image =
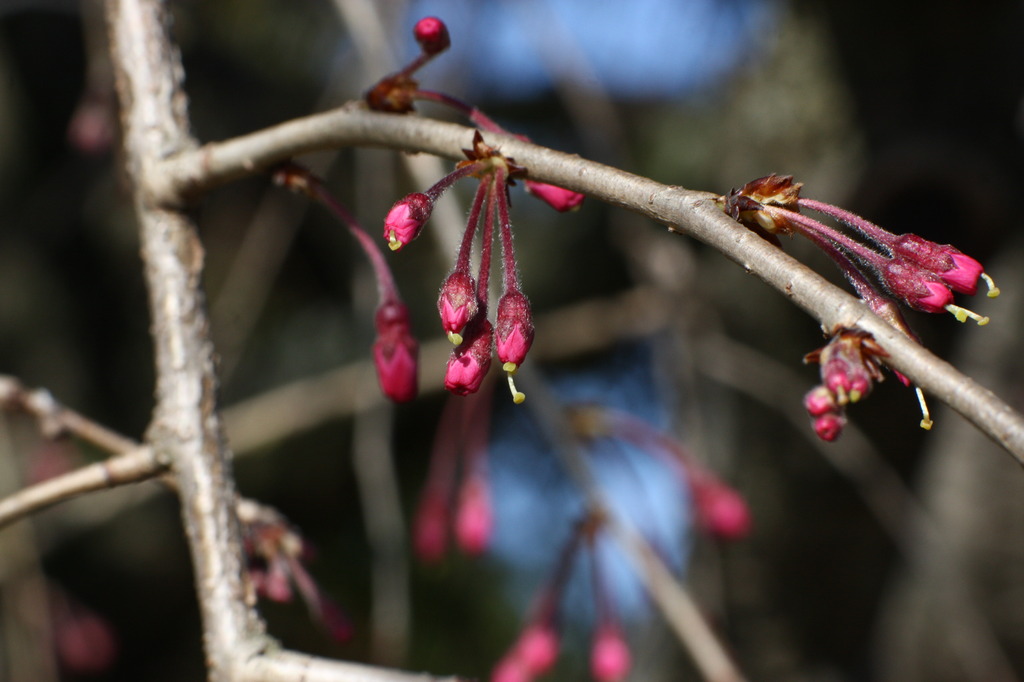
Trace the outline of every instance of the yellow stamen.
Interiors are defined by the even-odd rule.
[[[991,298],[998,297],[1000,293],[1000,289],[996,286],[992,278],[986,273],[982,273],[981,276],[986,283],[989,290],[986,295]]]
[[[862,395],[859,390],[853,389],[848,394],[849,398],[849,402],[854,403],[858,402],[861,399]]]
[[[944,307],[949,312],[954,315],[957,320],[962,323],[965,322],[969,318],[975,320],[979,326],[983,326],[989,323],[990,318],[986,316],[982,316],[970,310],[953,304],[950,304]]]
[[[390,233],[388,240],[388,245],[391,251],[396,251],[402,247],[402,243],[398,241],[396,233],[393,229]]]
[[[463,341],[463,337],[458,332],[449,331],[447,335],[448,340],[454,345],[460,345]]]
[[[930,430],[934,423],[930,416],[930,412],[927,405],[922,389],[919,387],[915,387],[916,392],[922,414],[922,419],[920,423],[920,427],[925,430]]]
[[[513,377],[519,367],[516,364],[511,362],[505,362],[503,368],[507,373],[507,379],[514,404],[520,404],[524,402],[526,398],[526,395],[517,389],[514,382]]]

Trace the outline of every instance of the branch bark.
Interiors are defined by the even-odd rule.
[[[711,200],[715,195],[666,185],[607,166],[494,133],[486,133],[485,138],[527,169],[531,177],[585,193],[596,199],[632,210],[710,245],[788,297],[822,324],[822,328],[859,327],[871,333],[889,354],[888,363],[926,391],[954,408],[1024,465],[1024,418],[992,393],[874,315],[859,300],[729,218]],[[423,152],[453,159],[461,158],[461,149],[470,147],[473,129],[417,117],[372,112],[355,103],[336,110],[298,119],[254,133],[186,151],[164,161],[149,187],[153,200],[173,206],[198,193],[292,157],[314,150],[350,146],[381,146],[411,152]]]
[[[153,177],[162,175],[161,162],[167,155],[195,147],[188,128],[179,55],[167,37],[165,4],[146,0],[109,0],[107,7],[111,44],[121,108],[126,164],[133,184],[151,313],[156,369],[156,407],[146,438],[156,454],[169,460],[179,492],[183,522],[190,546],[202,616],[209,677],[214,682],[234,679],[233,669],[241,656],[263,646],[263,626],[248,598],[240,531],[234,507],[235,493],[231,467],[216,403],[216,377],[203,294],[199,285],[204,254],[193,223],[184,211],[155,206],[145,192]]]

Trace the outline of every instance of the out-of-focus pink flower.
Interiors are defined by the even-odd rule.
[[[426,17],[417,21],[413,32],[416,40],[425,54],[430,55],[435,55],[447,49],[450,45],[450,36],[447,28],[443,21],[435,17]]]
[[[530,682],[533,678],[522,660],[512,652],[501,659],[492,671],[491,678],[491,682]]]
[[[463,482],[455,524],[455,534],[460,547],[467,555],[481,555],[488,547],[493,531],[493,514],[487,480],[481,475],[472,475]]]
[[[414,521],[413,532],[413,544],[415,553],[420,560],[426,563],[435,563],[443,557],[447,546],[448,528],[450,513],[448,503],[443,494],[428,487],[421,497]]]
[[[117,659],[119,646],[117,637],[111,624],[98,614],[71,597],[58,588],[53,587],[53,641],[59,663],[64,670],[77,675],[91,676],[100,674],[110,669]]]
[[[553,185],[526,179],[525,184],[527,192],[540,199],[559,212],[566,212],[579,209],[586,195]]]
[[[738,540],[748,535],[751,528],[751,515],[745,500],[739,493],[727,485],[716,481],[694,488],[695,504],[699,520],[703,527],[716,538],[728,541]]]
[[[826,413],[816,418],[813,422],[813,428],[818,437],[828,442],[834,441],[840,434],[845,424],[846,420],[844,415],[840,413]]]
[[[599,682],[619,682],[627,675],[631,666],[631,656],[628,646],[617,626],[605,624],[599,627],[592,646],[590,662],[591,672],[594,678]]]
[[[399,301],[391,300],[383,303],[378,309],[375,319],[378,335],[373,347],[373,354],[379,382],[383,393],[394,402],[406,402],[416,398],[417,390],[418,342],[411,334],[407,307]]]
[[[559,634],[552,625],[543,623],[534,623],[527,627],[521,635],[514,648],[515,652],[532,675],[540,675],[545,673],[553,667],[557,659],[559,650]]]

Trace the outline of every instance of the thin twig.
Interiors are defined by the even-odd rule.
[[[166,471],[167,467],[157,459],[152,448],[141,446],[124,454],[111,457],[103,461],[91,464],[22,489],[0,500],[0,528],[55,504],[92,492],[152,479]]]
[[[460,677],[437,677],[353,663],[330,660],[283,650],[265,652],[248,660],[242,667],[237,678],[238,682],[466,682]]]

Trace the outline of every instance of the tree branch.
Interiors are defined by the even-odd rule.
[[[264,626],[251,605],[235,503],[234,481],[216,402],[217,382],[201,283],[203,251],[191,219],[181,211],[155,206],[145,191],[154,177],[162,176],[161,160],[170,154],[195,147],[187,126],[185,95],[181,89],[181,58],[167,37],[165,4],[154,0],[109,0],[107,7],[112,53],[121,108],[125,157],[134,188],[135,209],[140,223],[142,253],[151,312],[156,368],[156,409],[146,437],[156,454],[170,460],[181,501],[183,522],[190,547],[202,617],[209,678],[213,682],[231,681],[236,663],[264,645]]]
[[[494,133],[486,133],[486,139],[527,168],[531,177],[588,194],[592,197],[631,210],[710,245],[787,296],[821,323],[824,330],[858,327],[872,334],[888,353],[887,363],[913,380],[919,386],[954,408],[1024,464],[1024,418],[999,398],[871,313],[862,302],[724,215],[710,199],[715,195],[666,185],[607,166]],[[154,200],[173,205],[192,195],[302,153],[319,149],[349,146],[382,146],[412,152],[424,152],[453,159],[461,158],[461,149],[470,146],[473,129],[418,117],[371,112],[355,103],[336,110],[291,121],[265,130],[182,153],[165,161],[149,188]]]

